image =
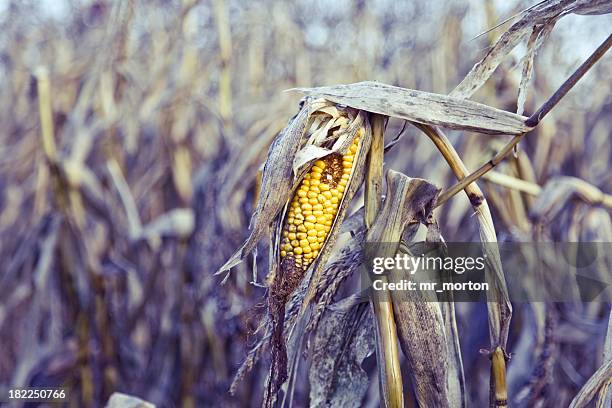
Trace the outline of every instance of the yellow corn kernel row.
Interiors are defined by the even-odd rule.
[[[304,178],[292,200],[284,222],[280,252],[283,265],[305,269],[315,260],[330,231],[349,180],[359,142],[359,133],[344,156],[337,154],[333,154],[315,162],[309,173]]]

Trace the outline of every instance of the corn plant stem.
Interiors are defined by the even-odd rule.
[[[487,302],[491,351],[501,352],[505,357],[505,352],[512,310],[507,295],[503,273],[497,257],[492,260],[492,267],[496,269],[497,278],[499,287],[496,294],[496,300]],[[497,239],[489,207],[480,188],[473,182],[466,185],[464,189],[478,217],[481,239],[483,243],[497,242]],[[413,124],[423,131],[433,142],[446,160],[457,179],[462,180],[469,172],[459,155],[443,132],[436,127],[415,123]],[[507,390],[505,374],[506,366],[499,363],[493,364],[492,361],[490,388],[490,407],[503,407],[504,394],[507,398]],[[438,198],[437,206],[441,205]]]
[[[534,114],[525,121],[525,124],[531,127],[535,127],[557,104],[573,87],[612,46],[612,33],[591,55],[561,86]]]
[[[35,73],[37,89],[42,143],[43,150],[46,158],[50,163],[55,163],[57,159],[56,145],[54,138],[54,132],[52,112],[50,90],[50,85],[48,71],[45,67],[39,67]]]
[[[219,56],[221,64],[221,71],[219,79],[219,87],[218,104],[219,113],[226,126],[230,126],[232,115],[231,80],[232,80],[231,71],[232,43],[227,6],[223,0],[215,0],[214,5],[215,16],[219,40]]]
[[[561,86],[542,106],[536,113],[526,120],[525,124],[531,127],[535,127],[557,104],[609,49],[612,45],[612,35],[610,35],[593,53]],[[449,199],[491,170],[508,156],[526,133],[513,137],[508,144],[503,147],[494,157],[471,174],[467,175],[456,184],[441,194],[438,199],[438,206],[444,203]]]
[[[384,365],[384,371],[380,374],[385,376],[381,380],[383,396],[386,406],[400,408],[404,406],[404,401],[398,341],[392,300],[387,290],[380,293],[381,298],[371,301],[377,322],[378,333],[382,347],[380,347],[380,358]],[[373,135],[371,147],[368,156],[366,181],[365,186],[365,224],[368,229],[373,223],[382,203],[383,164],[384,156],[384,116],[374,114],[370,117]]]
[[[487,173],[483,178],[495,184],[508,188],[516,190],[520,192],[528,194],[532,196],[537,196],[541,192],[542,188],[537,184],[533,183],[495,171],[490,171],[492,172]]]
[[[532,196],[538,196],[542,190],[541,186],[537,184],[501,173],[495,171],[491,171],[483,176],[484,179],[495,184],[522,192]],[[582,199],[593,205],[601,205],[606,208],[612,210],[612,195],[603,192],[595,186],[581,179],[575,179],[577,184],[577,190]]]

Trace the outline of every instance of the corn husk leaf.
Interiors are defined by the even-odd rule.
[[[270,225],[285,205],[294,183],[292,168],[293,159],[299,150],[307,121],[309,111],[308,105],[304,104],[298,113],[290,122],[286,128],[279,134],[270,147],[264,168],[261,188],[257,207],[251,219],[249,235],[242,247],[215,273],[220,274],[229,270],[240,263],[246,256],[252,252],[265,233],[269,230]]]
[[[309,371],[310,391],[310,407],[337,407],[360,406],[368,388],[368,375],[361,367],[363,360],[374,352],[373,320],[367,304],[359,297],[352,296],[333,304],[333,309],[325,314],[314,337],[312,363]]]
[[[300,88],[294,89],[310,96],[324,98],[330,101],[357,109],[424,124],[440,126],[453,129],[467,130],[489,134],[522,134],[532,129],[525,125],[525,117],[481,104],[476,102],[464,100],[456,97],[408,89],[370,81],[351,84],[313,88]]]
[[[450,347],[447,338],[449,336],[441,306],[435,299],[416,299],[407,297],[420,295],[406,291],[391,291],[400,344],[408,360],[417,400],[420,406],[463,406],[462,374],[456,368],[461,366],[461,362],[456,360],[457,354],[454,346]],[[388,190],[383,206],[367,235],[367,240],[370,245],[382,244],[378,250],[372,249],[377,257],[394,257],[399,250],[402,237],[409,238],[415,233],[419,224],[427,222],[440,190],[424,180],[409,178],[390,169],[386,174]],[[390,274],[396,277],[391,281],[398,281],[403,276],[402,272],[391,270]]]

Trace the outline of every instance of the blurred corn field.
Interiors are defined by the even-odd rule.
[[[300,94],[285,89],[373,81],[445,95],[451,92],[512,23],[497,24],[536,3],[521,1],[275,1],[271,0],[153,1],[2,1],[0,6],[0,390],[18,387],[66,387],[70,407],[103,407],[115,391],[136,396],[162,407],[260,407],[271,361],[260,342],[267,319],[268,242],[259,243],[258,256],[248,257],[223,280],[214,274],[243,243],[262,187],[262,167],[272,142],[299,110]],[[597,63],[507,158],[478,182],[489,205],[499,241],[612,242],[612,171],[612,66],[609,55]],[[612,353],[612,324],[609,304],[541,303],[516,303],[507,336],[507,392],[509,406],[532,407],[609,406],[611,393],[587,383],[597,369],[609,376]],[[556,0],[542,3],[581,7],[575,14],[563,12],[510,50],[490,78],[470,99],[502,110],[530,116],[611,33],[610,1],[593,1],[594,13],[585,1]],[[350,335],[323,311],[314,313],[320,324],[297,358],[304,357],[278,404],[301,406],[342,406],[348,404],[342,388],[365,407],[379,406],[386,397],[381,394],[373,336],[374,324],[364,308],[354,307],[356,283],[345,274],[330,291],[317,291],[316,300],[330,310],[350,310],[347,317],[361,323]],[[458,303],[456,307],[466,406],[480,407],[489,405],[491,360],[499,357],[490,344],[486,303]],[[384,156],[385,167],[446,189],[456,183],[456,176],[436,147],[435,136],[395,118],[386,123],[386,144],[402,136]],[[446,241],[480,241],[473,202],[458,193],[433,212]],[[446,134],[468,169],[476,170],[510,141],[512,137],[451,130]],[[400,356],[406,406],[426,406],[419,390],[432,384],[414,383],[413,359]],[[342,375],[331,383],[321,379],[335,360],[324,352],[336,350],[325,338],[348,337],[351,361],[333,369]],[[356,190],[348,214],[364,205],[364,191]],[[342,264],[332,251],[330,263],[342,275]],[[524,81],[525,65],[533,66],[533,77]],[[337,247],[348,240],[341,230]]]

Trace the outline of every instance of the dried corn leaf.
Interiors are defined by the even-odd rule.
[[[105,408],[155,408],[155,405],[136,397],[129,395],[121,393],[115,392],[111,396]]]
[[[608,0],[552,0],[541,2],[523,11],[518,19],[498,40],[482,59],[471,70],[462,81],[449,95],[463,99],[469,98],[486,82],[506,56],[538,26],[544,27],[543,30],[548,30],[559,18],[570,13],[593,14],[604,14],[610,12],[611,8]]]
[[[581,408],[587,406],[593,399],[602,387],[606,386],[612,379],[612,360],[608,360],[591,376],[571,402],[569,408]]]
[[[571,199],[575,198],[579,198],[590,204],[602,204],[608,208],[612,208],[612,196],[604,193],[596,187],[579,178],[563,176],[550,179],[544,186],[535,203],[530,213],[530,217],[535,220],[545,223],[550,221],[555,218]]]
[[[361,367],[363,360],[374,352],[374,330],[372,317],[369,311],[368,305],[359,298],[350,297],[335,304],[333,310],[325,314],[314,337],[312,363],[309,371],[310,391],[310,407],[337,407],[360,406],[368,388],[368,375]]]
[[[358,109],[429,125],[436,125],[448,128],[466,130],[489,134],[522,134],[532,129],[525,125],[525,117],[484,105],[476,102],[463,100],[456,97],[408,89],[370,81],[351,84],[313,88],[297,88],[297,90],[311,96],[324,98],[331,101]]]
[[[422,298],[420,293],[408,291],[391,291],[400,344],[408,360],[419,406],[463,406],[462,376],[456,368],[461,366],[461,361],[456,361],[457,355],[453,347],[449,347],[446,325],[440,304],[433,298]],[[409,238],[415,233],[419,224],[427,222],[435,204],[439,190],[424,180],[409,178],[399,173],[389,170],[386,175],[388,190],[383,206],[367,235],[367,241],[376,257],[394,257],[399,250],[402,237]],[[391,270],[391,281],[400,281],[405,275],[399,271]]]

